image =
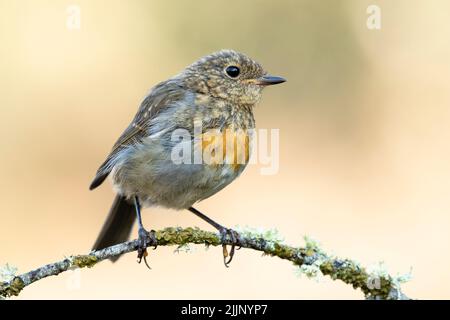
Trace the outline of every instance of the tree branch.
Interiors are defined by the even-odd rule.
[[[275,256],[282,259],[291,261],[295,265],[299,267],[299,271],[309,277],[323,274],[330,277],[334,280],[340,280],[356,289],[360,289],[368,299],[410,299],[402,293],[400,286],[401,278],[388,275],[385,271],[368,272],[366,268],[361,267],[357,262],[347,259],[342,259],[326,254],[316,243],[307,240],[306,246],[297,248],[285,245],[272,230],[264,233],[246,230],[240,230],[238,234],[238,246],[263,252],[264,255]],[[57,275],[68,270],[87,267],[92,267],[100,261],[137,250],[138,246],[138,240],[132,240],[84,255],[76,255],[57,262],[46,265],[26,273],[13,277],[8,281],[0,283],[0,297],[6,297],[17,296],[27,286],[46,277]],[[166,228],[155,232],[156,241],[149,237],[149,247],[156,246],[169,246],[173,245],[184,246],[190,244],[203,244],[207,246],[218,246],[224,244],[231,244],[231,240],[227,238],[222,240],[219,234],[201,230],[197,228]]]

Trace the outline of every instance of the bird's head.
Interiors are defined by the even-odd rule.
[[[281,83],[286,81],[285,79],[267,74],[260,64],[243,54],[232,50],[222,50],[202,58],[186,68],[179,76],[182,80],[185,86],[194,91],[200,93],[223,99],[237,104],[254,105],[259,101],[263,89],[267,86]]]

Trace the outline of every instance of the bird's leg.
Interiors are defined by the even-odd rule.
[[[150,234],[144,227],[142,221],[141,212],[141,208],[138,197],[136,195],[134,198],[134,204],[136,209],[136,213],[138,222],[138,238],[139,242],[138,253],[138,263],[141,263],[142,259],[144,259],[144,262],[149,269],[151,269],[147,262],[146,258],[148,254],[147,250],[148,242],[148,237],[155,237],[154,232],[150,232]]]
[[[228,267],[233,258],[235,251],[236,244],[238,244],[238,233],[231,229],[224,227],[210,218],[205,215],[193,207],[190,207],[188,210],[217,229],[220,233],[223,241],[225,241],[228,234],[230,236],[231,244],[231,249],[229,253],[228,252],[226,244],[222,245],[223,249],[223,253],[224,261],[225,266]]]

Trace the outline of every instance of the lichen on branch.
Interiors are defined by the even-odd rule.
[[[298,268],[299,272],[309,277],[328,276],[335,280],[340,280],[356,289],[361,290],[367,299],[409,299],[401,291],[400,285],[407,277],[394,277],[384,272],[372,272],[355,261],[348,259],[341,259],[328,254],[313,240],[305,237],[306,245],[302,247],[293,247],[285,244],[283,238],[274,230],[266,230],[247,228],[237,228],[237,246],[262,252],[265,255],[277,257],[291,262]],[[29,285],[44,278],[57,275],[68,270],[95,266],[100,261],[123,254],[138,250],[138,240],[132,240],[84,255],[71,256],[60,261],[43,266],[29,272],[19,275],[15,275],[15,269],[8,265],[0,271],[0,297],[4,298],[19,295],[22,290]],[[148,237],[148,246],[184,246],[190,244],[210,246],[218,246],[224,244],[231,245],[231,238],[223,238],[217,233],[202,230],[198,228],[191,228],[169,227],[155,232],[155,238]]]

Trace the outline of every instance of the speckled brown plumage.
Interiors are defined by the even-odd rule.
[[[175,209],[188,209],[196,202],[211,196],[232,182],[244,169],[248,161],[252,130],[255,126],[253,107],[259,102],[263,88],[271,84],[282,83],[284,79],[267,75],[261,65],[243,54],[230,50],[222,50],[200,59],[175,76],[155,86],[142,102],[133,120],[114,145],[110,153],[98,170],[90,188],[94,189],[102,183],[108,175],[112,175],[112,179],[120,201],[116,199],[115,206],[127,207],[127,215],[132,210],[122,203],[138,199],[137,203],[147,206],[157,205]],[[172,158],[172,152],[178,141],[174,141],[173,133],[183,128],[193,138],[187,142],[195,149],[195,127],[201,124],[201,134],[214,130],[222,134],[225,142],[225,132],[232,131],[249,136],[242,141],[245,156],[243,163],[191,163],[175,164]],[[95,246],[96,250],[117,241],[113,234],[128,234],[117,230],[131,226],[116,226],[107,222]],[[119,212],[113,206],[108,221],[112,221]],[[201,148],[208,147],[208,143],[202,142]]]

